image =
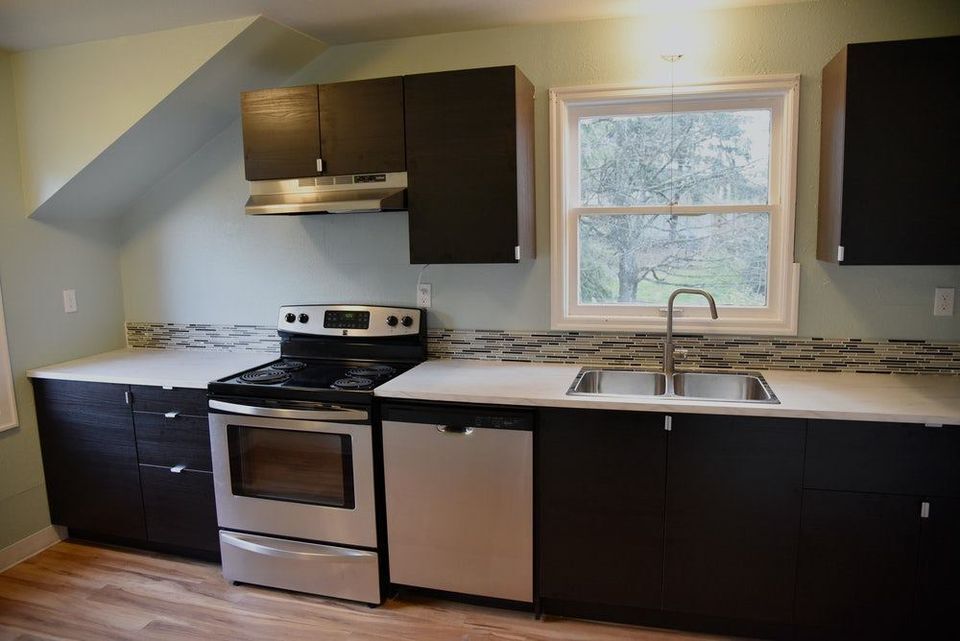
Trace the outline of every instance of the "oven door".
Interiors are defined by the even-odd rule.
[[[310,409],[276,406],[260,406],[211,400],[209,418],[218,524],[222,528],[373,548],[377,546],[376,533],[372,439],[367,410],[314,405]]]

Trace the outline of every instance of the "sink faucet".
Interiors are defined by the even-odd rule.
[[[666,335],[664,345],[664,367],[663,371],[666,378],[666,383],[668,387],[668,391],[672,392],[673,386],[672,376],[674,372],[673,324],[674,302],[676,297],[681,294],[693,294],[700,295],[706,298],[708,302],[712,319],[717,319],[718,317],[715,300],[713,296],[705,290],[689,288],[680,288],[673,291],[668,299],[667,312],[667,322]]]

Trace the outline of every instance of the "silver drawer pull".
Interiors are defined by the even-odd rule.
[[[164,417],[170,419],[176,418],[180,413],[179,411],[169,411],[164,414]]]
[[[180,464],[170,468],[170,472],[179,474],[180,473],[187,467],[185,464]]]
[[[446,434],[461,435],[469,435],[474,431],[474,427],[460,427],[444,425],[435,425],[438,432]]]

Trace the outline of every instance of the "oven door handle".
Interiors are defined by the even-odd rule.
[[[366,420],[370,417],[366,410],[352,409],[335,406],[327,406],[322,410],[307,410],[273,407],[263,407],[239,404],[216,400],[209,400],[209,408],[235,414],[272,418],[313,420],[324,421],[351,420]]]
[[[368,561],[373,554],[369,552],[344,548],[334,548],[317,544],[308,544],[309,548],[305,550],[306,545],[291,541],[272,541],[270,545],[264,545],[248,539],[241,534],[220,531],[220,539],[224,544],[255,553],[277,557],[300,559],[308,558],[330,560],[343,562],[358,561]]]

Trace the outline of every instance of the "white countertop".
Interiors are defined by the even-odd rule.
[[[666,412],[789,417],[960,425],[960,376],[838,373],[762,370],[762,374],[779,399],[781,404],[765,404],[682,400],[675,398],[648,398],[567,396],[566,392],[580,369],[580,365],[524,363],[460,360],[436,360],[423,363],[375,389],[376,396],[385,398],[474,403]]]
[[[28,370],[27,375],[32,378],[39,378],[93,382],[203,389],[207,387],[208,382],[275,360],[277,356],[269,353],[247,351],[225,352],[211,350],[121,349],[88,357]]]

